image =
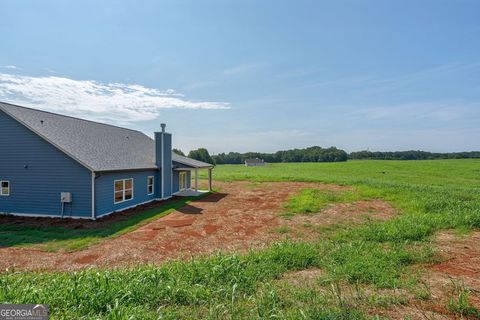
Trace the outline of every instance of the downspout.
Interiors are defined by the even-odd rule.
[[[96,172],[92,171],[91,180],[91,184],[92,196],[91,194],[92,202],[92,219],[95,220],[96,220],[95,207],[95,173]]]

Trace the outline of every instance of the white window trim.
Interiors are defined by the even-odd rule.
[[[10,185],[10,181],[6,180],[1,180],[0,183],[0,196],[10,196],[10,187],[11,189]],[[3,183],[6,182],[8,183],[8,194],[4,194],[3,192],[2,183]]]
[[[114,186],[113,190],[114,194],[114,204],[119,204],[124,202],[133,200],[134,198],[134,179],[132,178],[124,178],[126,179],[122,179],[114,180]],[[116,201],[116,192],[115,188],[116,182],[120,182],[120,180],[123,184],[122,195],[122,199],[124,199],[120,201]],[[132,198],[130,199],[125,199],[125,191],[131,189],[126,189],[125,186],[125,181],[128,181],[126,180],[131,180],[132,182],[132,189],[131,187],[132,194]]]
[[[154,176],[147,176],[147,195],[153,195],[155,192],[155,183]],[[150,185],[152,188],[152,192],[150,193],[148,193]],[[149,180],[151,177],[152,183],[153,184],[149,184]]]

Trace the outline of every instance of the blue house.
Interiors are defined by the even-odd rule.
[[[213,165],[175,154],[172,150],[172,135],[166,132],[164,123],[161,132],[155,132],[153,139],[138,131],[0,102],[0,214],[6,214],[44,217],[64,217],[97,219],[114,212],[124,210],[150,201],[167,199],[176,194],[195,193],[198,189],[198,169],[208,169],[209,189],[211,189],[211,174]],[[192,172],[196,177],[193,191],[191,187]]]

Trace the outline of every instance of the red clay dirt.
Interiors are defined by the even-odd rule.
[[[448,297],[455,295],[455,289],[461,288],[469,292],[468,300],[471,305],[480,311],[480,231],[476,231],[469,234],[460,236],[450,231],[438,234],[434,243],[442,258],[442,262],[429,266],[428,279],[426,279],[431,285],[432,295],[437,301],[437,306],[444,307],[448,304]]]
[[[426,266],[426,270],[421,280],[426,286],[430,292],[431,298],[422,301],[410,296],[408,305],[395,306],[391,308],[382,310],[375,310],[377,314],[387,317],[389,319],[403,319],[407,316],[411,319],[478,319],[476,315],[466,316],[455,314],[448,310],[449,299],[458,297],[458,290],[468,290],[468,300],[471,306],[480,311],[480,231],[476,231],[469,234],[460,236],[455,234],[451,231],[445,231],[436,235],[433,244],[438,253],[441,262]]]
[[[321,184],[293,182],[255,184],[247,182],[235,182],[227,183],[215,182],[215,187],[219,188],[219,192],[197,200],[164,217],[153,221],[129,233],[113,238],[107,239],[98,244],[83,250],[70,253],[60,252],[46,252],[34,249],[8,247],[0,249],[0,270],[12,267],[23,270],[73,270],[89,267],[112,267],[142,263],[160,263],[166,260],[176,258],[185,258],[221,251],[243,252],[252,248],[260,248],[284,238],[299,239],[306,239],[320,236],[312,226],[336,223],[348,221],[353,222],[359,221],[366,215],[381,219],[389,217],[396,212],[386,203],[378,200],[370,201],[361,201],[350,204],[334,204],[316,215],[296,216],[289,220],[282,217],[283,204],[289,197],[303,188],[315,188],[339,191],[348,187]],[[131,212],[124,212],[118,218],[114,215],[103,223],[131,215]],[[288,232],[279,232],[275,230],[283,226]],[[73,221],[75,227],[85,227],[77,225],[79,221]],[[91,227],[95,223],[88,222],[87,227]],[[20,218],[21,223],[29,223]],[[11,223],[17,223],[12,217]],[[42,225],[47,223],[43,218]],[[61,223],[54,219],[55,224]]]

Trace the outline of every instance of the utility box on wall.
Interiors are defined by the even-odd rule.
[[[64,203],[71,203],[72,201],[72,197],[70,192],[61,192],[61,202]]]

